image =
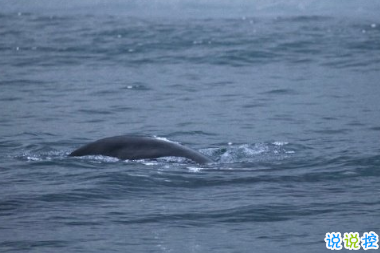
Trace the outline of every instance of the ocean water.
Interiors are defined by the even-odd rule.
[[[326,232],[375,232],[380,236],[380,98],[380,18],[369,15],[343,15],[300,13],[284,15],[139,15],[131,11],[123,15],[120,10],[74,12],[48,9],[27,11],[4,5],[0,19],[0,252],[283,252],[329,252],[324,241]],[[66,156],[73,150],[86,143],[102,138],[122,134],[135,134],[162,137],[196,149],[213,159],[215,163],[202,166],[181,158],[135,161],[121,161],[114,158],[98,156],[75,158]]]

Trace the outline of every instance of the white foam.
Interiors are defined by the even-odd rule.
[[[203,168],[197,167],[186,167],[190,170],[188,171],[195,172],[196,173],[201,171],[202,169],[203,171]]]
[[[283,146],[288,144],[288,142],[284,142],[276,141],[277,142],[273,142],[272,144],[278,146]]]
[[[151,161],[149,162],[141,162],[145,165],[150,166],[158,165],[158,162]]]
[[[28,156],[27,159],[29,161],[42,161],[42,159],[41,158]]]
[[[83,156],[82,159],[89,159],[102,162],[113,162],[111,163],[116,162],[120,160],[117,158],[107,156],[99,155],[89,155],[87,156]]]

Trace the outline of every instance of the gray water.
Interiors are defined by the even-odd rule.
[[[139,15],[130,10],[121,15],[123,5],[115,10],[71,11],[18,5],[12,6],[4,0],[0,16],[0,252],[281,252],[328,252],[324,240],[326,232],[375,232],[380,235],[379,167],[380,103],[380,19],[372,15],[333,15],[329,13],[303,13],[253,15],[171,15]],[[122,134],[135,134],[162,137],[196,149],[216,162],[202,166],[181,158],[163,158],[155,160],[126,161],[100,156],[78,158],[66,157],[71,151],[86,143],[102,138]]]

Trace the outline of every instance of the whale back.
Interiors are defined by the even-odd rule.
[[[86,145],[72,152],[69,156],[101,155],[115,157],[124,160],[128,159],[130,160],[147,159],[171,156],[187,158],[201,164],[212,162],[212,160],[200,153],[196,151],[173,142],[150,137],[124,136],[118,136],[101,139]]]

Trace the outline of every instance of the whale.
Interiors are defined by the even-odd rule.
[[[210,158],[194,150],[177,143],[165,139],[159,138],[139,136],[120,135],[122,136],[117,136],[105,138],[89,143],[73,151],[69,156],[74,157],[78,157],[92,155],[100,155],[114,157],[123,160],[129,160],[152,159],[163,157],[183,157],[191,160],[199,164],[204,164],[213,162]]]

